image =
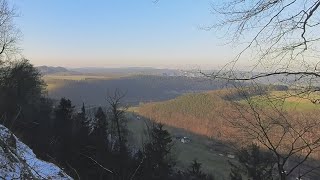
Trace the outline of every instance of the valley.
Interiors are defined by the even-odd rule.
[[[107,105],[105,100],[108,95],[118,89],[126,94],[124,102],[131,106],[132,105],[137,105],[141,103],[169,100],[185,93],[200,92],[217,89],[220,89],[226,86],[225,81],[216,81],[201,77],[174,76],[160,75],[149,75],[141,73],[131,74],[121,73],[123,74],[103,73],[105,74],[69,75],[60,75],[52,74],[43,76],[44,81],[48,84],[47,88],[49,97],[55,99],[59,99],[63,97],[68,97],[76,105],[81,105],[83,102],[88,105]]]
[[[118,74],[105,75],[99,74],[94,75],[90,74],[84,75],[65,75],[61,74],[45,75],[44,79],[49,85],[48,91],[51,98],[57,99],[63,97],[68,97],[79,106],[84,102],[88,107],[106,106],[106,94],[116,90],[126,90],[126,94],[124,102],[128,108],[127,112],[128,120],[128,127],[130,134],[129,144],[133,147],[137,149],[141,148],[148,136],[146,133],[148,128],[155,122],[165,124],[165,128],[169,131],[174,140],[174,144],[173,153],[177,161],[177,167],[183,169],[189,166],[190,162],[196,159],[203,164],[203,170],[221,179],[228,177],[230,172],[228,168],[229,161],[235,162],[235,152],[236,148],[239,144],[239,137],[242,133],[233,127],[227,119],[231,118],[232,114],[237,114],[234,110],[234,103],[247,106],[248,101],[236,90],[228,87],[224,81],[214,81],[198,77],[173,76],[130,74]],[[304,96],[298,97],[286,97],[283,102],[283,97],[290,95],[290,91],[280,91],[276,88],[261,93],[252,91],[248,94],[252,102],[261,107],[268,108],[272,104],[280,106],[291,112],[298,108],[299,111],[310,112],[314,115],[319,106],[313,103]],[[183,137],[187,138],[191,141],[185,143],[181,142]],[[50,88],[50,82],[59,87],[54,88]],[[315,100],[318,96],[312,96]]]
[[[206,95],[199,93],[220,89],[226,87],[225,82],[221,81],[213,81],[208,79],[191,77],[177,76],[149,75],[138,75],[118,74],[108,75],[99,74],[95,75],[90,74],[84,75],[56,74],[45,75],[43,78],[48,85],[48,93],[49,97],[56,99],[63,97],[69,97],[76,106],[80,106],[83,102],[89,107],[106,106],[106,94],[116,89],[123,90],[128,90],[124,99],[124,103],[128,105],[128,128],[130,132],[130,137],[129,144],[138,149],[142,147],[143,142],[146,140],[147,136],[146,132],[147,126],[151,126],[158,119],[150,118],[141,112],[151,104],[166,100],[173,101],[177,98],[176,106],[167,106],[173,110],[179,106],[186,112],[193,113],[197,112],[193,107],[207,107],[207,109],[199,110],[198,115],[202,114],[206,117],[212,106],[211,100]],[[196,159],[203,164],[203,170],[208,173],[212,173],[216,178],[228,177],[229,172],[228,165],[228,161],[234,161],[234,153],[232,148],[226,143],[219,140],[215,140],[201,133],[189,131],[189,129],[168,123],[162,122],[166,124],[165,128],[169,131],[174,140],[173,154],[176,158],[178,167],[182,170],[188,167],[192,161]],[[192,96],[192,106],[178,100],[180,99],[184,100],[185,96]],[[183,143],[181,142],[181,137],[188,137],[191,142]],[[170,119],[166,114],[162,117]],[[160,113],[164,108],[159,108]],[[229,154],[233,158],[227,157]]]
[[[9,179],[133,180],[320,180],[320,54],[319,45],[320,1],[260,1],[227,0],[221,1],[162,1],[158,0],[136,1],[28,1],[0,0],[0,179]]]

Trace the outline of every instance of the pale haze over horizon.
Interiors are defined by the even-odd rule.
[[[223,34],[212,31],[205,31],[200,28],[209,26],[218,21],[211,12],[210,0],[179,0],[171,1],[165,0],[155,3],[151,0],[141,0],[137,1],[127,0],[86,0],[72,1],[58,0],[54,1],[34,0],[12,0],[11,3],[16,6],[20,17],[15,21],[23,36],[20,44],[23,56],[36,65],[42,65],[72,67],[155,67],[178,68],[192,67],[207,68],[216,67],[224,64],[231,60],[238,52],[229,45],[223,45],[227,42],[222,38]]]

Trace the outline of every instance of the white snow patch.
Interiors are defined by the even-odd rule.
[[[48,179],[67,180],[72,179],[58,167],[52,163],[49,163],[38,159],[31,149],[23,143],[6,128],[2,125],[0,125],[0,179]]]

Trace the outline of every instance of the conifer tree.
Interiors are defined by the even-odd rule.
[[[58,106],[55,110],[54,129],[54,142],[56,142],[54,145],[54,154],[56,154],[56,157],[61,164],[65,165],[68,160],[72,155],[73,133],[72,131],[74,123],[73,120],[73,115],[74,107],[69,99],[62,98]]]
[[[201,168],[202,164],[200,163],[195,159],[191,164],[188,170],[187,171],[187,176],[191,177],[190,178],[190,179],[194,179],[196,180],[205,179],[206,175],[202,172]]]
[[[173,144],[171,136],[168,131],[164,129],[162,124],[154,124],[150,132],[150,138],[149,142],[144,145],[144,151],[145,159],[141,173],[144,179],[168,179],[172,175],[174,166],[175,166],[175,162],[170,154]]]

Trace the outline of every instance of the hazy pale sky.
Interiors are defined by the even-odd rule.
[[[161,0],[156,4],[151,0],[51,0],[12,0],[11,2],[17,7],[20,17],[15,20],[23,35],[21,46],[24,56],[36,65],[45,65],[75,67],[91,66],[98,67],[141,66],[167,67],[200,65],[201,66],[214,66],[232,59],[234,53],[229,46],[222,46],[225,42],[217,32],[200,30],[218,20],[211,14],[210,5],[210,0]]]

